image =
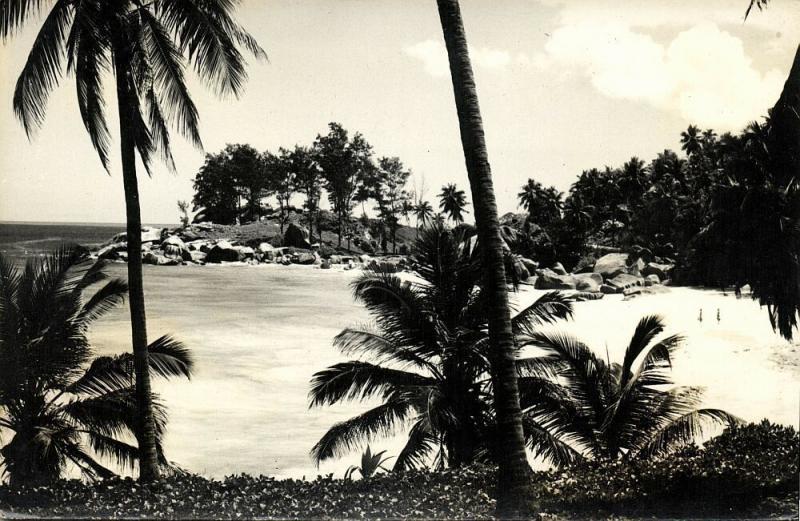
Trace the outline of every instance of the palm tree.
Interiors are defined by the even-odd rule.
[[[433,216],[433,209],[431,205],[428,201],[420,200],[414,207],[413,211],[417,221],[417,228],[425,227],[432,222]]]
[[[560,219],[563,207],[562,194],[553,187],[544,188],[542,184],[532,179],[528,179],[517,196],[520,205],[527,211],[532,222],[540,226],[545,227]]]
[[[438,225],[422,230],[413,259],[422,282],[403,282],[394,275],[379,271],[367,272],[353,283],[354,295],[364,304],[374,320],[374,327],[345,328],[334,340],[334,345],[346,355],[364,355],[372,360],[357,359],[336,364],[313,375],[310,394],[311,406],[317,406],[380,397],[382,404],[360,415],[332,426],[312,449],[316,462],[344,455],[377,436],[395,433],[403,426],[410,426],[408,442],[397,458],[394,469],[400,471],[418,467],[433,459],[437,465],[454,467],[497,456],[496,443],[497,430],[492,398],[487,330],[487,297],[481,286],[480,252],[464,228],[452,232]],[[560,293],[547,293],[513,318],[516,331],[531,331],[538,325],[571,316],[571,304]],[[559,463],[564,462],[557,456],[569,450],[550,450],[554,442],[552,437],[539,435],[544,431],[531,429],[527,434],[530,447]],[[537,361],[520,360],[521,371]]]
[[[662,454],[694,440],[708,424],[732,424],[740,421],[723,410],[699,408],[703,391],[697,387],[675,386],[670,375],[675,350],[682,345],[683,338],[678,335],[663,336],[664,320],[657,316],[646,316],[640,320],[626,350],[622,364],[608,362],[596,356],[584,343],[567,334],[536,332],[517,336],[520,346],[537,346],[540,352],[529,374],[519,380],[525,421],[542,427],[553,437],[569,445],[583,456],[617,459],[644,458]]]
[[[236,2],[228,0],[116,0],[56,0],[43,22],[24,67],[17,81],[13,102],[14,110],[29,137],[44,120],[48,95],[58,85],[64,71],[75,76],[79,109],[84,125],[104,167],[108,171],[110,138],[106,120],[102,80],[107,73],[112,73],[115,79],[120,128],[120,149],[126,206],[129,297],[137,399],[142,425],[140,479],[149,480],[159,477],[156,446],[156,426],[150,394],[146,323],[141,256],[141,219],[135,157],[137,151],[149,175],[154,154],[159,155],[173,171],[168,121],[200,148],[198,114],[184,80],[185,54],[200,77],[220,95],[239,95],[246,79],[245,61],[237,46],[242,45],[258,57],[265,57],[264,52],[250,35],[235,23],[231,15]],[[50,3],[37,0],[16,0],[0,3],[0,37],[5,39],[43,12]]]
[[[689,125],[686,131],[681,132],[681,149],[686,152],[688,156],[692,156],[698,153],[702,150],[703,140],[700,130],[696,125]]]
[[[436,0],[449,62],[463,150],[474,204],[476,225],[480,242],[483,246],[484,287],[490,311],[488,325],[493,386],[498,426],[497,446],[502,448],[499,452],[497,516],[502,517],[518,517],[525,513],[530,470],[525,454],[524,437],[513,354],[514,349],[505,273],[503,247],[491,174],[477,94],[462,17],[458,0]]]
[[[124,467],[132,468],[140,453],[139,448],[128,443],[126,437],[142,439],[134,388],[133,359],[131,354],[94,358],[86,335],[91,324],[123,301],[128,286],[119,279],[107,280],[103,260],[93,263],[77,249],[62,249],[41,260],[29,261],[22,273],[0,254],[0,427],[11,430],[13,437],[0,448],[1,463],[12,484],[45,482],[60,478],[68,463],[72,463],[88,478],[108,477],[114,473],[97,461],[101,457]],[[186,348],[165,335],[148,346],[150,368],[157,376],[191,376],[192,361]],[[166,410],[155,401],[156,444],[158,457],[162,464],[166,463],[161,445],[166,423]]]
[[[456,224],[464,223],[463,213],[469,213],[465,210],[467,203],[466,196],[464,190],[458,190],[455,184],[450,183],[443,187],[439,195],[440,201],[439,207],[444,213],[448,214],[449,218]]]

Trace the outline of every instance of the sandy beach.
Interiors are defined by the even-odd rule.
[[[353,301],[348,285],[358,271],[322,270],[306,267],[224,265],[220,266],[145,267],[149,338],[171,333],[192,348],[198,366],[193,381],[156,385],[171,412],[166,447],[169,458],[188,470],[217,478],[232,473],[267,474],[282,477],[311,477],[332,472],[339,475],[358,459],[358,454],[316,468],[307,453],[332,423],[348,418],[367,407],[361,404],[308,410],[307,402],[308,381],[313,373],[344,358],[331,346],[331,339],[344,327],[369,319],[363,309]],[[618,361],[639,318],[651,312],[666,315],[669,333],[683,333],[688,340],[673,364],[677,383],[706,387],[705,406],[722,408],[750,422],[764,418],[798,427],[800,348],[783,340],[771,330],[765,311],[748,298],[737,299],[732,293],[673,287],[669,293],[623,301],[621,295],[606,296],[603,300],[577,303],[574,320],[556,326],[579,336],[601,355]],[[128,335],[127,308],[120,308],[96,324],[91,337],[102,354],[125,351]],[[525,286],[513,297],[518,307],[532,301],[543,292]],[[397,454],[402,440],[377,440],[372,447]],[[125,265],[114,265],[112,269],[122,275]]]

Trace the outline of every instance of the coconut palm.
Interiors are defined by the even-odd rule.
[[[496,444],[498,433],[493,403],[489,345],[486,320],[488,299],[481,289],[480,249],[464,227],[452,232],[437,225],[422,230],[413,259],[422,282],[403,282],[394,275],[379,271],[365,273],[353,283],[354,295],[367,307],[375,325],[345,329],[334,339],[334,346],[347,355],[364,355],[370,360],[358,359],[336,364],[313,375],[310,396],[312,406],[328,405],[351,400],[382,399],[381,405],[330,428],[312,449],[312,455],[317,462],[346,454],[378,436],[391,434],[410,426],[407,443],[397,458],[394,469],[402,470],[418,467],[433,459],[437,465],[459,466],[480,459],[497,458]],[[530,331],[538,324],[551,322],[571,315],[571,305],[560,293],[547,293],[513,319],[515,330]],[[540,429],[528,431],[530,447],[561,463],[558,457],[570,449],[552,450],[553,444],[562,445]],[[537,362],[521,361],[521,369]]]
[[[469,55],[469,50],[458,0],[436,0],[448,57],[463,150],[475,211],[475,220],[480,242],[483,246],[483,284],[489,304],[488,326],[494,394],[498,426],[496,444],[498,448],[498,490],[497,514],[499,518],[518,517],[526,514],[530,468],[527,461],[513,354],[514,348],[505,273],[503,246],[489,160],[475,82]]]
[[[200,148],[197,110],[189,94],[184,75],[187,63],[191,63],[196,73],[219,95],[239,95],[246,79],[245,62],[238,46],[243,46],[259,57],[265,57],[264,52],[250,35],[235,23],[232,17],[236,2],[231,0],[54,0],[13,0],[0,3],[0,37],[5,39],[42,14],[49,8],[16,85],[13,102],[15,112],[29,137],[44,120],[48,95],[59,83],[65,71],[75,76],[78,106],[85,127],[104,167],[108,170],[110,137],[106,120],[103,80],[108,73],[114,76],[119,117],[122,172],[126,204],[129,298],[137,396],[143,428],[140,476],[144,481],[158,477],[155,423],[150,396],[146,323],[141,260],[141,220],[135,155],[137,151],[149,174],[154,156],[159,156],[174,171],[170,147],[169,122]]]
[[[520,390],[525,423],[530,422],[544,429],[556,439],[569,445],[582,455],[597,458],[645,458],[662,454],[693,441],[709,424],[733,424],[740,420],[721,409],[699,408],[703,391],[697,387],[675,386],[670,376],[674,354],[684,341],[680,335],[662,335],[665,328],[663,319],[657,316],[646,316],[640,320],[627,347],[622,364],[609,362],[597,357],[591,349],[576,338],[562,333],[536,332],[518,334],[517,339],[520,346],[536,346],[540,351],[532,370],[520,380]]]
[[[686,131],[681,131],[681,149],[686,152],[689,157],[698,153],[702,150],[703,141],[703,137],[699,128],[694,125],[689,125]]]
[[[413,211],[417,221],[417,228],[425,227],[432,222],[434,213],[431,204],[427,201],[421,199],[415,206]]]
[[[553,187],[545,188],[541,183],[529,178],[517,196],[519,204],[527,211],[532,222],[540,226],[545,227],[560,219],[563,207],[562,194]]]
[[[140,453],[138,447],[129,443],[128,438],[142,439],[134,388],[133,359],[131,354],[94,358],[86,335],[91,324],[123,301],[128,286],[119,279],[108,280],[103,261],[92,263],[78,249],[62,249],[41,260],[29,261],[22,273],[0,254],[0,427],[12,431],[11,439],[0,448],[0,465],[12,483],[39,483],[59,478],[70,463],[74,465],[88,478],[109,477],[114,473],[97,460],[106,459],[122,467],[132,468]],[[148,346],[150,370],[161,377],[190,376],[193,363],[186,348],[165,335]],[[154,406],[157,454],[162,464],[166,463],[161,446],[166,420],[165,408],[157,402]]]
[[[444,186],[439,195],[440,201],[439,208],[456,224],[464,223],[464,214],[469,212],[466,210],[467,200],[464,190],[459,190],[455,184],[450,183]]]

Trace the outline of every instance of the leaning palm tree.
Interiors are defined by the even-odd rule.
[[[670,375],[675,351],[684,341],[680,335],[663,336],[664,322],[659,316],[645,316],[638,324],[626,350],[622,365],[598,358],[588,346],[567,334],[546,332],[521,333],[517,338],[520,346],[535,346],[540,350],[520,382],[524,420],[541,428],[585,457],[618,459],[644,458],[660,455],[691,442],[710,424],[734,424],[740,420],[723,410],[700,408],[702,392],[698,387],[675,386]]]
[[[464,223],[464,214],[469,212],[466,211],[467,200],[464,190],[459,190],[455,184],[450,183],[444,186],[439,194],[440,204],[440,209],[449,216],[449,218],[456,224]]]
[[[353,283],[354,295],[364,304],[374,320],[374,325],[346,329],[335,338],[334,345],[346,355],[360,355],[364,357],[334,365],[313,375],[310,394],[311,406],[318,406],[379,397],[382,403],[360,415],[331,427],[311,450],[317,462],[349,453],[378,436],[396,433],[403,427],[410,427],[408,439],[394,466],[397,471],[419,467],[433,461],[435,465],[456,467],[478,460],[497,459],[496,443],[498,432],[493,403],[489,345],[486,329],[487,299],[481,287],[480,251],[461,229],[454,232],[435,225],[422,231],[413,260],[422,282],[404,282],[394,275],[380,271],[367,272]],[[560,293],[547,293],[515,316],[512,322],[517,331],[532,331],[536,326],[570,316],[571,304]],[[571,449],[539,428],[532,428],[526,432],[531,449],[560,464],[571,455]],[[520,371],[538,363],[525,359],[520,361]]]
[[[470,61],[467,41],[458,0],[436,0],[449,62],[462,143],[475,211],[475,220],[480,242],[483,246],[484,286],[489,307],[488,326],[494,395],[498,426],[497,446],[502,448],[499,452],[497,517],[516,517],[526,514],[530,468],[527,461],[513,354],[514,349],[505,273],[503,247],[488,155],[474,77]]]
[[[75,76],[78,106],[84,125],[104,167],[108,170],[110,137],[106,121],[103,79],[109,73],[114,76],[119,119],[122,172],[126,206],[129,297],[137,397],[143,430],[140,476],[143,481],[158,478],[155,423],[151,401],[141,254],[141,219],[135,155],[137,151],[149,175],[154,156],[159,155],[174,172],[170,146],[169,122],[198,147],[202,147],[198,129],[198,114],[185,82],[184,73],[188,61],[201,78],[220,95],[239,95],[246,77],[244,59],[238,47],[242,45],[258,57],[265,57],[264,52],[250,35],[235,23],[231,15],[236,3],[232,0],[14,0],[0,2],[0,37],[6,38],[50,8],[35,40],[27,61],[17,81],[13,102],[15,112],[29,136],[43,123],[48,95],[58,85],[64,71]]]
[[[0,427],[11,431],[12,436],[5,445],[0,445],[0,465],[12,484],[35,484],[54,480],[62,476],[69,463],[73,464],[88,478],[108,477],[114,473],[97,460],[106,459],[124,468],[131,468],[140,455],[139,447],[129,443],[128,438],[142,439],[134,388],[133,359],[131,354],[94,358],[86,335],[91,324],[123,301],[128,285],[117,279],[107,280],[102,261],[92,263],[76,249],[62,249],[41,260],[29,261],[22,273],[0,254]],[[161,377],[191,376],[192,361],[186,348],[165,335],[148,346],[150,370]],[[166,464],[161,445],[166,423],[166,410],[157,401],[154,406],[157,454],[162,464]]]

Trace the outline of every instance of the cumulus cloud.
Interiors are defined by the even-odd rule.
[[[586,75],[597,90],[608,97],[642,101],[665,110],[675,110],[691,123],[723,129],[736,129],[764,114],[781,92],[783,74],[776,70],[763,74],[755,69],[740,40],[710,23],[702,23],[680,33],[667,45],[662,45],[647,34],[635,31],[629,26],[616,21],[603,24],[583,23],[562,26],[555,30],[545,48],[545,57],[537,61],[540,67],[555,68],[567,67],[571,71]]]
[[[403,48],[405,54],[422,62],[426,71],[434,77],[445,77],[449,75],[449,65],[445,46],[442,42],[434,40],[426,40]],[[472,63],[474,68],[498,71],[503,70],[515,64],[525,65],[531,61],[523,52],[515,55],[508,51],[486,47],[476,47],[470,46],[469,50]]]

